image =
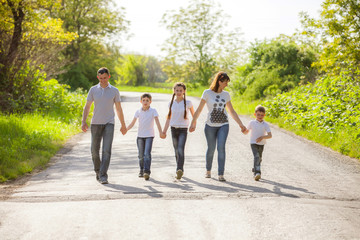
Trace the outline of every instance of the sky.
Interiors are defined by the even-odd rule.
[[[291,35],[301,26],[299,16],[299,12],[304,11],[311,15],[310,16],[318,18],[321,4],[325,0],[217,0],[216,2],[220,3],[221,7],[230,17],[228,20],[228,28],[233,29],[239,27],[244,34],[243,38],[248,44],[256,39],[260,40],[273,38],[282,34]],[[170,35],[167,31],[165,27],[160,25],[160,21],[164,13],[170,10],[175,10],[188,5],[189,0],[115,0],[117,5],[125,8],[126,15],[126,19],[130,21],[129,32],[132,36],[127,40],[122,40],[122,53],[134,53],[159,57],[163,57],[166,53],[161,52],[161,46]]]

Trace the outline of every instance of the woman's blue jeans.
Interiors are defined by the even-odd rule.
[[[107,180],[108,177],[107,172],[109,167],[111,155],[111,151],[114,133],[114,124],[109,123],[107,124],[91,124],[91,151],[94,168],[94,170],[99,176],[100,180]],[[102,157],[100,162],[100,156],[99,152],[100,148],[101,140],[103,141],[102,146]]]
[[[206,154],[206,167],[207,171],[211,171],[214,153],[215,151],[216,145],[217,143],[218,159],[218,175],[224,175],[225,163],[225,159],[226,155],[225,150],[225,146],[229,130],[229,124],[224,125],[220,127],[212,127],[206,124],[204,129],[208,147]]]
[[[187,128],[179,128],[171,127],[171,131],[173,144],[175,152],[175,154],[177,165],[177,169],[175,170],[180,170],[184,171],[184,150],[187,137]]]
[[[145,137],[147,138],[138,137],[137,139],[138,155],[140,170],[142,172],[150,174],[151,173],[150,169],[151,165],[151,155],[152,145],[154,137]]]

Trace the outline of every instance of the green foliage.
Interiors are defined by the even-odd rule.
[[[1,91],[0,100],[0,109],[6,111],[12,111],[13,103],[24,101],[20,98],[31,96],[31,91],[37,83],[32,83],[33,78],[35,82],[38,77],[40,69],[45,70],[53,69],[56,64],[52,64],[56,58],[58,53],[68,44],[77,37],[76,33],[66,32],[62,27],[63,21],[56,18],[51,18],[49,8],[58,9],[59,6],[58,1],[41,1],[43,0],[29,1],[9,0],[7,1],[1,0],[0,9],[1,16],[0,21],[0,87]],[[25,90],[27,94],[22,94]]]
[[[161,66],[158,60],[154,57],[150,57],[139,55],[127,54],[129,55],[124,55],[120,57],[118,61],[118,65],[115,67],[115,71],[118,77],[115,81],[118,85],[122,85],[122,84],[135,86],[146,85],[153,85],[157,82],[164,82],[166,79],[166,74],[161,70]]]
[[[161,93],[172,94],[173,92],[173,83],[155,83],[154,85],[150,86],[139,86],[119,85],[115,86],[119,89],[120,92],[126,91],[131,92],[140,92],[145,93],[143,92],[156,93]],[[186,84],[187,88],[186,92],[187,96],[192,96],[201,97],[203,92],[208,87],[200,86],[195,86],[191,84]]]
[[[181,8],[177,11],[170,11],[163,15],[162,20],[162,24],[169,30],[171,35],[164,44],[163,51],[167,52],[167,56],[164,62],[163,70],[168,76],[170,81],[174,82],[178,81],[196,83],[203,85],[207,85],[212,77],[219,67],[223,70],[230,71],[242,56],[242,49],[243,41],[241,41],[239,29],[229,31],[225,28],[227,24],[226,20],[228,16],[221,10],[220,6],[212,1],[196,0],[192,0],[186,8]]]
[[[322,72],[336,76],[342,71],[346,70],[355,74],[360,65],[360,0],[327,0],[322,4],[322,8],[319,19],[311,18],[307,14],[303,14],[302,18],[303,28],[302,34],[307,36],[311,39],[318,40],[320,49],[319,52],[320,53],[319,60],[313,65],[319,68]]]
[[[36,85],[31,85],[32,89],[23,89],[24,92],[19,93],[19,97],[10,101],[12,109],[19,114],[0,114],[0,182],[10,179],[13,179],[27,172],[31,172],[35,167],[44,166],[62,145],[66,139],[75,133],[79,132],[79,125],[81,120],[82,112],[86,99],[85,95],[82,91],[72,92],[68,90],[69,86],[59,84],[55,79],[44,81],[45,75],[38,72],[37,77],[32,83],[36,82]],[[34,113],[22,113],[31,111]]]
[[[312,82],[313,80],[313,71],[311,67],[312,62],[315,60],[315,55],[312,50],[296,45],[291,39],[279,38],[271,41],[265,40],[261,42],[256,42],[249,48],[250,62],[244,65],[238,67],[236,72],[232,75],[232,87],[233,91],[247,99],[252,100],[274,96],[279,93],[286,92],[292,89],[301,83]]]
[[[360,158],[360,129],[359,125],[360,121],[360,88],[359,79],[354,79],[351,73],[343,73],[339,76],[335,77],[326,77],[318,81],[314,84],[309,84],[305,86],[301,86],[290,92],[279,95],[265,104],[268,110],[267,115],[272,118],[281,119],[286,126],[291,126],[292,130],[297,129],[305,131],[314,131],[313,138],[321,138],[321,136],[326,136],[330,139],[321,140],[327,145],[334,148],[339,151],[350,156]]]
[[[119,46],[104,43],[110,38],[115,36],[118,38],[120,34],[126,33],[128,28],[129,22],[125,20],[124,14],[124,10],[116,7],[111,0],[71,0],[67,1],[62,1],[61,10],[54,13],[54,15],[60,18],[64,21],[64,28],[68,31],[73,31],[77,33],[79,37],[74,41],[62,52],[63,58],[59,60],[66,62],[66,66],[61,74],[55,77],[62,83],[70,85],[72,90],[79,88],[88,90],[89,87],[97,83],[96,72],[100,67],[107,67],[110,71],[114,80],[118,78],[114,69],[120,56],[119,51]]]
[[[114,68],[116,69],[115,70],[119,76],[118,80],[116,80],[117,85],[118,84],[123,84],[135,86],[143,85],[145,83],[146,79],[145,73],[147,69],[146,67],[147,61],[147,60],[144,56],[136,55],[125,55],[119,59],[119,66]]]

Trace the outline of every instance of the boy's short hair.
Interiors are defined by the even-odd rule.
[[[255,113],[259,111],[260,112],[266,113],[264,112],[266,112],[265,107],[261,106],[262,105],[258,105],[257,107],[256,105],[255,112]]]
[[[98,69],[97,74],[99,75],[103,75],[101,74],[107,73],[109,76],[110,74],[109,70],[105,67],[100,67],[102,68]]]
[[[150,93],[145,93],[141,95],[141,100],[144,98],[150,98],[148,99],[152,100],[152,97]]]

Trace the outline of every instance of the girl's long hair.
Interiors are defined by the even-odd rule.
[[[230,79],[226,72],[221,71],[217,73],[214,78],[210,86],[210,89],[215,92],[217,92],[219,87],[219,81],[230,81]]]
[[[187,119],[186,104],[186,94],[185,92],[186,88],[185,84],[181,82],[178,82],[174,84],[173,89],[174,91],[176,87],[182,87],[184,90],[184,119]],[[171,110],[175,96],[177,94],[173,93],[172,99],[169,107],[169,111],[167,116],[168,120],[171,116]]]

